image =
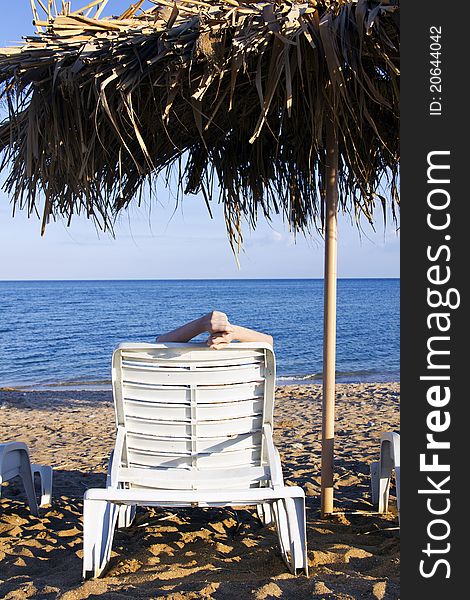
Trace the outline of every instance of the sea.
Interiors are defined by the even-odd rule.
[[[319,279],[282,279],[236,280],[21,281],[0,281],[0,388],[45,389],[109,389],[111,384],[111,357],[114,347],[121,342],[152,342],[158,334],[177,327],[212,310],[225,311],[231,322],[273,335],[277,366],[277,384],[321,382],[322,373],[323,309],[323,281]],[[400,284],[399,279],[339,279],[337,309],[337,382],[384,382],[399,381],[399,306]]]

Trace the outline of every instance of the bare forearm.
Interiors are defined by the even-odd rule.
[[[162,334],[156,338],[156,342],[187,342],[205,331],[204,317],[201,317],[167,333]]]
[[[235,339],[241,342],[258,342],[267,343],[273,346],[273,337],[270,335],[256,331],[251,329],[236,325],[234,325],[233,339]]]
[[[273,338],[269,335],[251,329],[236,325],[232,325],[229,321],[225,313],[218,311],[213,311],[176,329],[158,336],[156,342],[187,342],[193,338],[204,332],[209,332],[208,346],[216,348],[226,346],[230,341],[235,340],[242,342],[258,342],[273,345]]]

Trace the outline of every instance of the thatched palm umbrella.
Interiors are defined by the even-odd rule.
[[[70,222],[74,214],[83,213],[109,231],[117,214],[141,195],[146,183],[154,186],[156,175],[176,171],[179,193],[203,193],[209,210],[215,195],[223,205],[228,233],[234,251],[241,244],[243,220],[254,228],[260,213],[269,219],[276,213],[282,213],[293,232],[308,232],[314,227],[326,233],[324,408],[322,464],[322,513],[333,510],[333,420],[335,369],[336,221],[338,207],[372,221],[374,206],[387,203],[380,191],[388,184],[392,211],[398,199],[398,47],[399,29],[396,1],[270,0],[262,3],[255,0],[152,0],[153,6],[143,11],[141,0],[117,17],[102,17],[107,0],[95,0],[77,11],[64,1],[59,13],[52,11],[53,0],[31,0],[37,32],[16,47],[0,50],[0,84],[9,115],[0,128],[1,169],[10,169],[4,185],[15,207],[42,215],[42,232],[51,217],[63,216]]]

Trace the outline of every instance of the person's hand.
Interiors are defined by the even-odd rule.
[[[217,350],[222,349],[228,346],[230,342],[234,339],[234,335],[233,331],[229,332],[228,331],[216,333],[210,335],[207,341],[207,345],[211,348]]]
[[[225,313],[218,311],[213,311],[207,314],[203,319],[204,321],[204,330],[208,332],[212,337],[214,334],[227,333],[233,333],[233,328],[229,321],[227,316]]]

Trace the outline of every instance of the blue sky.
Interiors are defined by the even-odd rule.
[[[323,240],[318,233],[307,239],[300,235],[294,240],[280,217],[269,224],[262,219],[254,233],[245,228],[245,243],[240,258],[240,270],[227,241],[221,206],[214,205],[214,219],[210,220],[202,198],[189,195],[175,212],[174,191],[160,184],[157,201],[150,206],[131,208],[117,223],[115,240],[110,235],[97,232],[93,224],[85,219],[76,218],[69,229],[61,221],[49,223],[44,237],[40,238],[40,222],[34,217],[28,219],[25,213],[18,212],[13,220],[9,198],[0,191],[0,279],[143,279],[178,278],[232,278],[323,277]],[[380,208],[377,212],[376,233],[364,220],[362,234],[347,216],[341,216],[339,222],[338,272],[339,277],[399,277],[399,237],[390,217],[385,229]],[[6,46],[20,39],[22,35],[33,32],[29,0],[16,0],[7,18],[0,22],[0,46]],[[130,4],[129,0],[110,0],[107,11],[118,14]],[[72,2],[74,9],[87,4],[85,0]]]

